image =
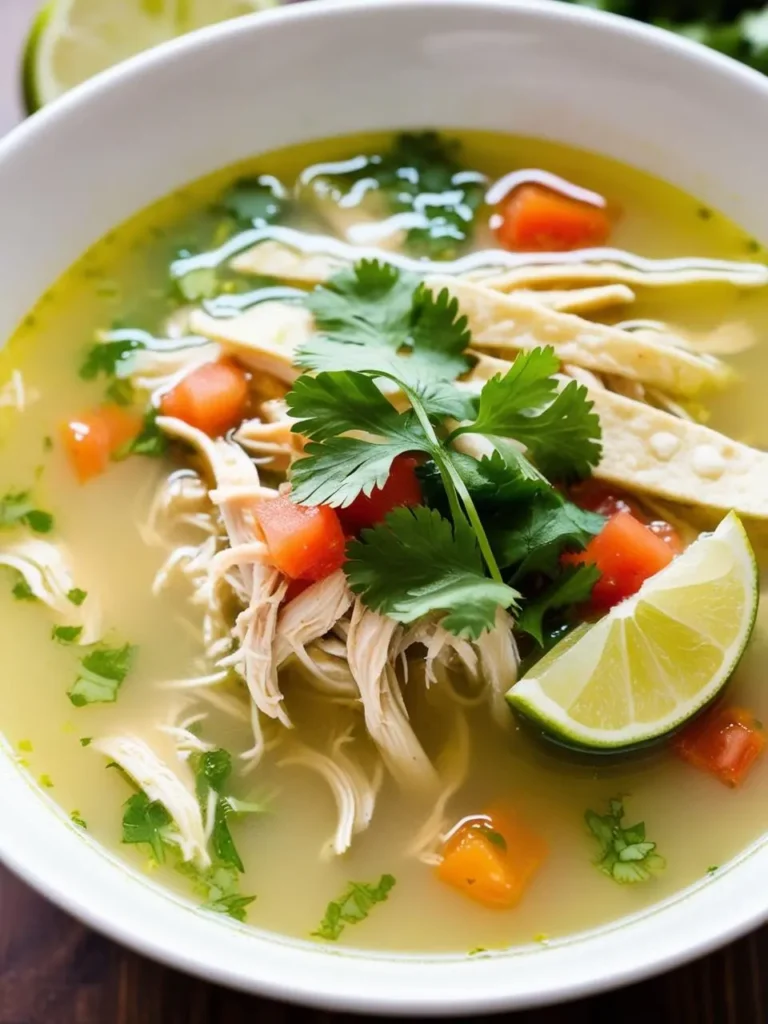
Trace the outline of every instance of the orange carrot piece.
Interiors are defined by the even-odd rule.
[[[679,733],[673,742],[674,748],[681,757],[700,770],[710,772],[726,785],[733,787],[741,784],[766,746],[766,736],[762,727],[750,711],[739,707],[725,707],[706,712]]]
[[[492,810],[486,814],[465,819],[451,834],[444,845],[442,859],[436,870],[439,879],[462,892],[470,898],[490,908],[505,909],[513,907],[518,903],[545,859],[548,851],[545,842],[525,825],[513,811],[503,810]]]
[[[607,609],[637,592],[645,581],[671,562],[675,553],[671,546],[627,511],[620,511],[611,517],[600,532],[582,552],[563,555],[563,561],[567,564],[595,564],[602,575],[593,588],[591,602],[595,608]]]
[[[80,482],[83,483],[105,471],[113,454],[138,435],[141,429],[142,420],[138,414],[114,405],[106,405],[73,418],[62,425],[62,439],[65,451]]]
[[[162,397],[160,409],[163,415],[177,418],[213,437],[220,436],[239,424],[245,416],[249,393],[248,374],[233,362],[222,361],[203,365],[190,373]]]
[[[345,538],[338,516],[334,510],[326,506],[304,506],[296,504],[286,496],[280,496],[259,503],[254,510],[254,514],[263,534],[272,560],[278,570],[291,579],[321,580],[343,565],[345,554]]]
[[[515,189],[502,205],[500,212],[501,222],[496,229],[497,238],[504,248],[514,251],[565,251],[604,245],[610,236],[611,222],[605,209],[572,198],[538,184],[525,184]]]

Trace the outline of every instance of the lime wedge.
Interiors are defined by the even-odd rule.
[[[753,630],[758,602],[758,572],[755,557],[740,520],[731,512],[713,533],[703,535],[661,572],[646,581],[638,593],[613,608],[607,616],[595,624],[580,626],[544,657],[506,694],[511,705],[552,735],[571,744],[592,749],[617,749],[642,743],[674,730],[714,697],[732,674]]]
[[[279,5],[279,0],[52,0],[38,15],[27,41],[23,62],[24,94],[28,111],[32,112],[93,75],[139,52],[195,29],[239,16]]]

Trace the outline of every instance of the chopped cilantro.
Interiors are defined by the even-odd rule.
[[[53,450],[54,445],[52,437],[48,435],[44,436],[42,444],[44,451],[49,452]]]
[[[485,575],[481,556],[476,539],[470,528],[461,521],[454,526],[437,511],[418,506],[393,510],[381,525],[363,532],[360,540],[352,541],[348,546],[345,570],[352,590],[363,595],[367,606],[404,623],[409,623],[434,610],[445,611],[442,626],[457,635],[475,638],[495,624],[497,607],[514,607],[520,596],[516,590]]]
[[[166,437],[157,425],[158,410],[152,407],[145,415],[141,430],[137,436],[113,454],[113,460],[120,461],[132,455],[140,455],[150,457],[161,457],[167,452],[168,442]]]
[[[482,829],[483,834],[488,841],[505,851],[507,850],[507,843],[505,837],[499,832],[490,828]]]
[[[256,896],[242,896],[239,891],[239,873],[235,867],[216,865],[202,872],[189,863],[179,863],[176,869],[192,881],[194,890],[203,900],[203,908],[219,913],[225,914],[241,922],[245,921],[247,907],[255,901]]]
[[[624,828],[621,823],[625,815],[622,798],[614,798],[609,801],[609,813],[601,816],[590,810],[585,813],[586,824],[601,846],[601,853],[597,863],[601,870],[620,884],[634,883],[650,879],[653,874],[664,868],[666,862],[656,852],[656,844],[646,840],[645,827],[643,822]]]
[[[713,875],[720,870],[719,865],[713,865],[707,868],[707,874],[709,875]]]
[[[31,741],[27,739],[25,739],[18,742],[18,750],[25,753],[33,753],[33,745]]]
[[[356,161],[354,168],[332,176],[330,180],[338,201],[360,180],[374,181],[388,213],[409,213],[417,223],[406,232],[406,246],[415,254],[437,259],[453,258],[472,236],[477,211],[483,201],[486,179],[479,173],[465,169],[459,161],[460,145],[457,141],[447,140],[433,130],[419,133],[404,133],[397,136],[391,149],[383,154],[374,154]]]
[[[76,642],[82,633],[84,627],[80,626],[66,626],[58,625],[53,627],[52,632],[52,639],[64,645],[68,645]]]
[[[182,298],[189,302],[198,302],[205,299],[213,299],[219,291],[219,282],[216,267],[199,267],[190,270],[182,276],[175,279],[175,284]]]
[[[517,630],[531,635],[540,646],[545,646],[544,627],[544,619],[547,613],[572,605],[587,602],[600,574],[595,565],[580,565],[566,567],[558,577],[535,598],[526,602],[516,622]]]
[[[78,810],[73,810],[70,814],[70,818],[72,822],[82,829],[87,830],[87,823],[82,817]]]
[[[232,216],[242,225],[262,226],[277,221],[283,213],[287,199],[287,191],[279,181],[270,175],[262,175],[256,177],[244,178],[237,181],[228,189],[222,200],[223,209]]]
[[[488,952],[487,948],[483,947],[474,947],[468,951],[467,955],[471,957],[472,956],[477,956]]]
[[[120,687],[129,672],[137,648],[126,643],[123,647],[115,648],[104,646],[92,649],[81,661],[80,671],[68,695],[73,705],[80,707],[93,703],[107,703],[115,701]]]
[[[120,364],[128,359],[132,352],[146,347],[145,342],[138,336],[138,332],[124,332],[118,331],[112,333],[120,335],[112,340],[99,341],[90,347],[80,367],[79,375],[84,380],[95,380],[101,375],[108,377],[117,377]]]
[[[33,601],[39,600],[32,590],[29,584],[25,578],[19,574],[19,578],[12,588],[12,595],[16,600]]]
[[[81,606],[87,597],[87,592],[79,588],[72,588],[66,595],[68,600],[73,604],[77,606]]]
[[[109,385],[106,390],[105,394],[108,400],[120,406],[128,406],[134,403],[135,399],[134,387],[128,378],[115,378]]]
[[[34,532],[43,534],[48,533],[53,529],[54,522],[53,517],[50,513],[35,508],[29,491],[7,493],[0,501],[0,529],[13,527],[22,524],[27,526]]]
[[[232,759],[230,754],[221,748],[196,755],[192,762],[196,777],[196,792],[204,814],[208,813],[208,800],[210,791],[216,794],[216,799],[211,837],[211,841],[217,862],[222,865],[232,867],[241,872],[245,870],[242,860],[236,847],[229,827],[228,818],[235,810],[237,803],[229,799],[223,792],[232,771]],[[256,808],[257,804],[248,806]]]
[[[358,923],[366,918],[375,904],[386,901],[397,880],[391,875],[384,873],[376,885],[365,883],[351,882],[340,898],[328,904],[323,918],[317,930],[311,933],[313,937],[329,941],[336,941],[342,933],[346,925]]]
[[[81,747],[85,747],[89,746],[92,742],[92,737],[81,737],[79,740]]]
[[[46,788],[54,788],[54,784],[50,776],[50,775],[44,773],[39,776],[39,781],[42,786]]]
[[[567,549],[581,550],[603,527],[606,518],[596,513],[581,509],[553,490],[531,502],[515,515],[513,510],[502,509],[490,522],[490,536],[494,552],[501,567],[515,567],[515,581],[532,572],[543,572],[550,575],[558,571],[560,554]]]
[[[141,791],[131,795],[124,805],[122,842],[128,844],[149,844],[156,863],[163,863],[165,859],[165,845],[172,822],[171,815],[160,801],[150,801],[145,792]]]

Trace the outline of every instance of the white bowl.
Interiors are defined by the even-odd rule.
[[[6,337],[42,292],[86,247],[123,219],[184,182],[260,151],[314,138],[363,130],[417,127],[471,127],[542,136],[609,154],[679,185],[742,224],[763,240],[768,239],[768,200],[765,187],[768,80],[679,38],[617,18],[537,0],[326,0],[219,26],[158,49],[101,76],[28,121],[0,146],[0,337]],[[768,847],[759,845],[707,881],[646,913],[544,948],[532,947],[488,958],[401,956],[335,950],[259,931],[201,912],[160,890],[66,825],[64,815],[26,780],[8,753],[0,756],[0,821],[24,821],[24,829],[0,829],[0,856],[8,866],[57,903],[103,932],[159,960],[209,978],[258,993],[333,1008],[416,1014],[470,1013],[553,1002],[639,979],[731,939],[768,917]]]

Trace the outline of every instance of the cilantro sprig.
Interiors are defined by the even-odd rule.
[[[35,533],[44,534],[51,532],[54,525],[54,519],[51,513],[42,510],[36,507],[29,490],[16,492],[9,492],[0,499],[0,529],[11,528],[18,525],[25,525]]]
[[[596,863],[603,872],[620,884],[627,884],[650,880],[652,875],[665,867],[665,861],[656,851],[656,843],[647,841],[644,822],[627,827],[621,826],[625,813],[622,799],[618,797],[609,800],[609,813],[602,816],[591,810],[586,811],[585,820],[588,828],[600,844],[601,854]]]
[[[337,941],[347,924],[356,924],[368,917],[371,910],[375,904],[385,902],[396,883],[396,879],[390,874],[383,874],[377,884],[351,882],[339,898],[328,903],[323,919],[317,929],[311,933],[312,937],[330,941]]]
[[[126,644],[118,648],[103,645],[92,649],[82,658],[77,678],[68,692],[69,699],[75,707],[82,707],[94,703],[111,703],[116,701],[119,689],[130,671],[137,649],[134,645]]]
[[[296,431],[308,439],[304,455],[292,469],[292,497],[298,503],[342,508],[385,484],[395,458],[408,452],[422,455],[421,472],[433,492],[436,509],[398,510],[350,546],[347,573],[350,584],[369,606],[405,623],[433,611],[443,612],[445,627],[473,639],[494,625],[498,607],[519,609],[517,582],[537,572],[556,577],[562,551],[582,548],[603,525],[603,518],[572,505],[547,479],[568,480],[585,475],[600,458],[600,427],[585,388],[574,381],[563,387],[557,377],[559,363],[551,347],[520,354],[507,372],[488,380],[478,395],[456,386],[456,379],[470,367],[466,352],[471,340],[457,303],[446,291],[434,296],[412,275],[376,261],[364,260],[315,290],[307,300],[321,333],[301,347],[296,361],[317,375],[302,374],[286,398]],[[465,435],[482,436],[491,453],[476,459],[453,446]]]

